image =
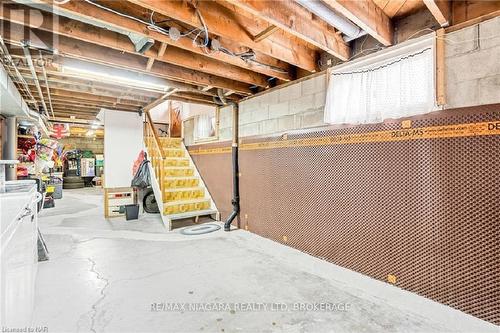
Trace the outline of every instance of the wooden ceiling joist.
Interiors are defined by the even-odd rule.
[[[348,60],[350,56],[350,48],[339,35],[324,22],[316,19],[313,14],[303,7],[296,3],[291,1],[251,0],[229,0],[227,1],[242,9],[252,13],[254,15],[270,23],[327,52],[344,61]]]
[[[346,17],[384,45],[388,46],[393,44],[393,27],[391,19],[385,14],[383,10],[376,5],[373,0],[358,0],[354,1],[350,0],[323,0],[328,6]]]
[[[295,43],[295,42],[277,35],[273,35],[273,39],[266,39],[256,43],[253,39],[253,35],[248,32],[246,27],[255,23],[251,20],[237,13],[239,11],[231,11],[219,5],[213,1],[200,1],[197,5],[198,10],[202,13],[205,22],[208,27],[210,32],[216,35],[230,40],[234,43],[241,44],[251,49],[302,68],[311,72],[316,71],[317,67],[316,60],[316,55],[314,51],[303,43]],[[156,12],[194,27],[200,27],[199,19],[193,6],[186,1],[159,1],[137,0],[129,0],[129,2]],[[253,70],[261,66],[254,66]],[[277,71],[274,76],[279,77]],[[273,5],[283,1],[277,1]]]
[[[152,74],[159,77],[163,77],[188,83],[210,85],[220,88],[227,89],[231,89],[246,95],[252,94],[248,84],[212,75],[169,64],[162,62],[155,62],[152,67],[150,72],[146,71],[147,58],[141,56],[129,54],[124,54],[117,50],[81,41],[63,36],[59,36],[58,41],[57,49],[60,55],[76,59],[84,60],[119,68]],[[4,21],[0,21],[7,30],[6,41],[16,45],[20,45],[24,35],[23,28],[21,25]],[[49,32],[33,29],[41,40],[49,41],[51,40]]]
[[[186,68],[243,82],[252,85],[256,85],[265,88],[268,84],[266,76],[244,68],[224,63],[209,57],[197,55],[175,47],[170,48],[169,52],[165,53],[165,46],[161,46],[145,51],[144,56],[148,58],[145,70],[150,72],[154,61],[160,61]],[[58,34],[62,36],[112,48],[116,50],[125,52],[137,55],[135,47],[128,37],[118,33],[64,17],[59,17],[43,11],[43,22],[40,26],[39,22],[31,21],[26,22],[27,25],[37,29]],[[14,10],[9,11],[7,6],[3,11],[2,17],[8,17],[10,21],[19,24],[25,24],[25,18],[22,11]],[[166,45],[164,42],[160,45]]]
[[[249,70],[265,75],[279,78],[288,81],[292,79],[292,75],[287,71],[287,67],[284,68],[286,72],[272,70],[271,68],[265,66],[261,66],[247,62],[238,57],[233,56],[220,52],[209,52],[193,44],[192,40],[185,38],[181,38],[176,41],[161,33],[149,29],[143,24],[132,19],[124,17],[94,6],[84,1],[71,1],[67,3],[58,5],[49,0],[32,0],[37,3],[54,5],[59,12],[78,16],[87,19],[95,20],[98,23],[114,26],[120,29],[151,37],[158,41],[193,53],[202,56],[202,58],[208,58]],[[105,5],[114,5],[111,1]],[[194,26],[199,27],[199,21]],[[260,60],[266,62],[265,58]]]
[[[50,89],[58,89],[58,91],[65,91],[69,93],[75,92],[76,93],[83,93],[90,94],[98,96],[105,96],[129,101],[133,101],[139,103],[147,103],[150,99],[155,97],[149,96],[135,95],[125,92],[127,91],[119,92],[111,92],[101,89],[87,89],[79,85],[74,85],[55,83],[53,82],[49,84]],[[34,83],[30,82],[30,80],[26,80],[30,87],[35,87]],[[45,82],[40,82],[40,87],[46,87]]]
[[[451,23],[451,13],[452,15],[451,1],[447,0],[423,0],[423,1],[436,20],[442,27],[448,27]]]

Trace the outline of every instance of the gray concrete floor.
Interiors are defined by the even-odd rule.
[[[242,230],[225,233],[221,230],[204,236],[185,236],[176,231],[166,232],[158,215],[144,215],[137,221],[125,221],[122,217],[106,221],[103,216],[102,192],[98,189],[64,190],[64,198],[56,201],[56,207],[42,212],[39,223],[50,252],[50,260],[39,264],[34,320],[34,326],[47,326],[50,332],[489,332],[500,332],[497,327],[437,303],[337,266]],[[329,309],[312,309],[322,303],[328,303]]]

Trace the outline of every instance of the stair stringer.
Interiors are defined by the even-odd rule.
[[[162,222],[168,231],[171,231],[171,221],[167,216],[163,214],[164,209],[163,196],[158,182],[158,178],[155,173],[155,171],[151,164],[151,160],[148,164],[147,162],[149,173],[150,171],[151,179],[151,183],[154,195],[158,205]],[[143,150],[147,153],[147,148],[145,144]],[[150,156],[151,155],[147,154],[149,160]]]
[[[196,166],[184,143],[184,141],[181,141],[181,146],[185,153],[185,155],[189,160],[190,167],[192,167],[194,171],[194,176],[196,176],[199,180],[199,186],[201,186],[210,200],[211,205],[210,209],[216,211],[216,220],[219,221],[220,219],[220,213],[210,192]]]

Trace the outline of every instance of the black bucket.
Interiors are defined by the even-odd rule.
[[[125,212],[126,220],[133,220],[138,219],[139,209],[139,205],[137,204],[128,204],[130,205],[125,205]]]

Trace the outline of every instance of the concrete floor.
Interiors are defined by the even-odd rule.
[[[39,264],[34,322],[34,326],[47,326],[50,332],[315,332],[500,332],[497,327],[437,303],[350,271],[242,230],[225,233],[221,231],[201,236],[184,236],[177,231],[166,233],[159,217],[154,215],[142,216],[140,220],[126,222],[122,217],[107,221],[103,218],[102,193],[96,189],[77,190],[65,190],[63,199],[56,201],[56,208],[43,210],[39,223],[50,252],[51,260]],[[327,302],[330,309],[304,309]]]

